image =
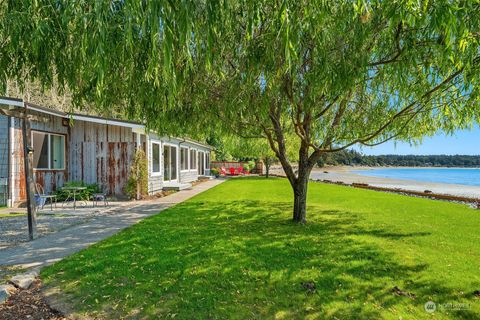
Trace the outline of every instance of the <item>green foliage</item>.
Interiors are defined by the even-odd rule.
[[[226,135],[221,138],[223,151],[229,154],[236,160],[245,160],[250,161],[251,159],[258,160],[262,160],[266,158],[275,158],[275,154],[265,139],[259,138],[243,138],[233,135]],[[298,142],[295,137],[291,136],[288,138],[287,151],[288,159],[291,161],[298,161]]]
[[[220,172],[218,168],[212,168],[211,167],[210,172],[213,176],[218,177],[220,176]]]
[[[27,78],[37,78],[43,86],[50,87],[55,81],[71,90],[77,105],[83,100],[95,102],[96,109],[110,113],[113,106],[130,118],[144,120],[162,133],[206,135],[205,129],[235,131],[241,126],[269,124],[269,102],[275,99],[281,104],[281,124],[290,132],[294,132],[292,118],[300,105],[303,113],[313,111],[315,118],[310,130],[313,143],[324,148],[323,142],[333,140],[338,145],[355,141],[367,143],[384,139],[396,134],[396,139],[417,140],[440,129],[450,133],[458,127],[468,127],[473,119],[478,119],[478,52],[480,21],[476,17],[480,10],[474,1],[373,1],[365,2],[337,1],[285,1],[280,4],[270,1],[228,1],[218,2],[185,1],[178,3],[150,1],[144,2],[102,2],[68,1],[53,6],[49,0],[33,1],[8,1],[0,7],[0,66],[2,70],[0,83],[4,88],[9,77],[22,83]],[[432,94],[425,94],[445,79],[458,72],[453,80]],[[398,112],[404,108],[408,109],[386,126],[378,136],[370,137]],[[339,122],[331,126],[343,100],[348,104]]]
[[[128,180],[125,189],[126,194],[130,196],[130,198],[135,199],[140,199],[144,196],[148,194],[148,163],[146,155],[143,149],[137,149],[135,153]]]
[[[5,90],[6,79],[15,79],[22,85],[24,80],[37,80],[48,88],[57,80],[60,88],[68,86],[77,105],[91,101],[101,113],[118,113],[132,119],[143,121],[160,134],[183,135],[203,138],[211,134],[234,134],[242,137],[267,139],[297,195],[303,195],[310,171],[322,154],[338,151],[357,144],[376,145],[392,139],[419,143],[423,137],[442,131],[450,134],[459,128],[470,128],[480,120],[480,50],[480,8],[476,1],[347,1],[304,0],[294,1],[246,0],[206,1],[65,1],[55,5],[49,0],[9,1],[0,6],[0,84]],[[294,146],[299,163],[297,173],[292,166],[288,146]]]
[[[86,189],[76,192],[76,199],[89,200],[91,199],[93,194],[97,193],[101,193],[102,191],[98,184],[94,183],[95,184],[86,184],[81,181],[72,181],[64,183],[64,187],[86,187]],[[54,193],[57,197],[57,201],[65,201],[68,197],[72,195],[72,191],[66,190],[62,188],[58,188]]]
[[[226,147],[223,139],[215,134],[212,134],[211,136],[206,139],[206,142],[213,147],[214,147],[214,151],[212,160],[217,161],[232,161],[233,159],[232,155],[229,153]]]
[[[111,237],[42,270],[41,276],[46,286],[60,289],[58,298],[64,299],[73,305],[74,311],[88,314],[92,318],[126,318],[155,319],[172,318],[178,319],[431,319],[424,309],[425,302],[431,300],[440,303],[463,303],[469,307],[462,310],[436,310],[433,319],[479,319],[480,305],[473,293],[480,284],[478,238],[480,214],[463,205],[312,182],[309,190],[310,223],[300,228],[286,221],[292,206],[292,190],[285,179],[233,179],[149,218]],[[416,299],[398,295],[391,290],[395,287],[415,295]],[[316,287],[310,289],[301,283],[313,282]]]

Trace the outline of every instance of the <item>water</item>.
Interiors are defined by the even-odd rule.
[[[443,183],[456,184],[476,186],[480,186],[480,168],[412,168],[381,168],[383,169],[361,170],[352,171],[358,174],[362,175],[386,178],[399,179],[403,179],[427,182]]]

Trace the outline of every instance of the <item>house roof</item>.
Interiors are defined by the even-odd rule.
[[[146,126],[142,123],[124,120],[120,120],[111,118],[106,118],[97,116],[87,115],[75,113],[68,113],[30,103],[25,102],[21,99],[12,98],[8,97],[0,97],[0,105],[7,105],[19,107],[26,107],[30,110],[36,111],[37,112],[51,115],[66,118],[70,118],[74,120],[90,122],[102,124],[119,126],[131,128],[135,132],[146,132]],[[213,147],[207,144],[202,143],[191,139],[185,138],[181,138],[175,137],[178,139],[183,140],[190,143],[202,146],[206,148],[213,149]]]

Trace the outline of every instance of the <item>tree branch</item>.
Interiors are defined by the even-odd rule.
[[[417,100],[412,102],[408,105],[395,114],[385,123],[373,132],[368,134],[362,138],[356,139],[349,143],[343,146],[338,148],[325,150],[325,152],[335,152],[343,150],[357,143],[364,144],[373,139],[379,135],[389,126],[421,102],[422,101],[418,101],[429,97],[444,86],[452,81],[459,75],[463,72],[464,68],[460,68],[460,69],[453,73],[438,84],[429,90],[424,94]]]

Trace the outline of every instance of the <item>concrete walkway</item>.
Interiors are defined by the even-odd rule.
[[[148,217],[156,214],[163,210],[188,199],[225,181],[222,179],[215,179],[204,182],[192,187],[190,190],[184,190],[166,197],[148,201],[140,201],[129,207],[124,207],[116,208],[110,212],[113,214],[99,216],[84,224],[72,226],[72,227],[17,246],[8,248],[0,251],[0,266],[17,266],[25,268],[36,267],[42,267],[60,260],[65,257],[83,249],[90,245],[109,237],[125,228],[130,226]]]

